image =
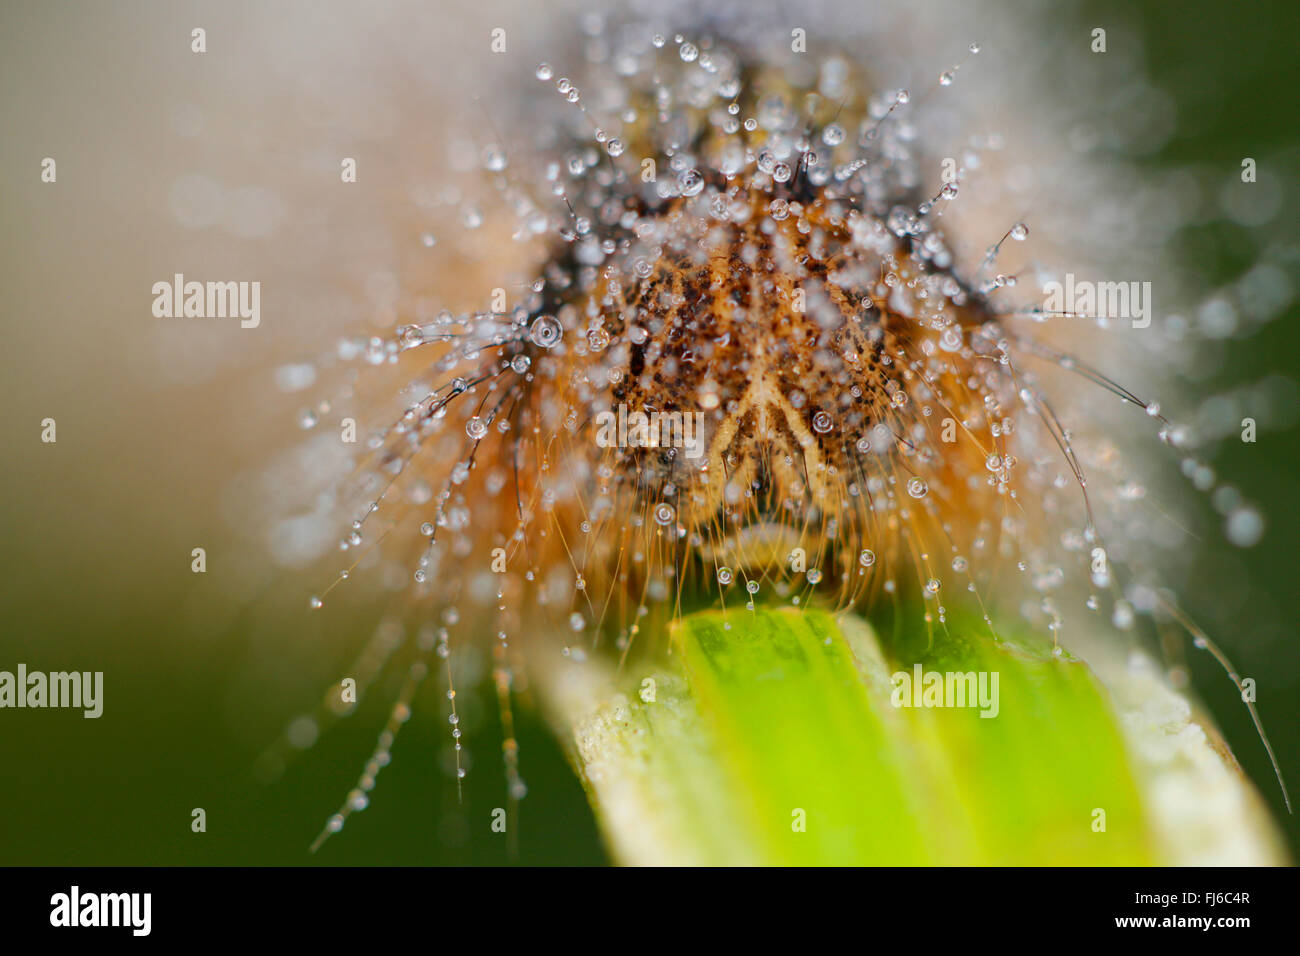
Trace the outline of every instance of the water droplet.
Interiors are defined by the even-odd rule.
[[[666,503],[659,503],[654,510],[654,518],[657,523],[662,526],[666,526],[674,520],[675,514],[673,507]]]
[[[531,324],[529,336],[531,341],[539,347],[549,349],[558,344],[562,336],[562,327],[558,319],[551,315],[541,315]]]
[[[822,572],[817,568],[807,570],[806,577],[810,584],[815,585],[821,581],[823,576]]]
[[[1029,233],[1026,223],[1018,222],[1010,229],[1010,236],[1013,240],[1022,241],[1026,239]]]
[[[871,549],[865,549],[860,552],[859,559],[860,565],[864,567],[871,567],[876,561],[876,555]]]
[[[474,416],[467,421],[465,430],[469,437],[477,441],[485,437],[488,431],[488,424],[480,416]]]
[[[822,139],[825,144],[832,147],[842,144],[845,138],[845,131],[843,127],[836,123],[832,123],[825,128],[822,133]]]
[[[724,566],[717,569],[717,578],[720,584],[725,585],[731,584],[734,578],[732,569]]]
[[[503,170],[507,167],[507,159],[503,150],[499,146],[492,145],[485,148],[483,152],[483,160],[484,166],[488,171],[499,172]]]
[[[907,482],[906,486],[908,494],[912,497],[918,499],[923,498],[928,492],[928,485],[925,480],[919,477],[912,477]]]
[[[323,603],[321,599],[317,596],[312,596],[309,601],[309,607],[312,609],[318,609],[322,607]]]
[[[1228,515],[1225,525],[1225,533],[1229,541],[1238,547],[1248,548],[1258,543],[1264,532],[1264,521],[1259,511],[1250,505],[1244,505],[1235,509]]]
[[[412,324],[402,327],[399,331],[399,340],[402,347],[407,349],[418,347],[424,343],[424,333],[420,326]]]
[[[939,81],[942,86],[949,86],[953,83],[954,77],[954,73],[950,70],[948,71],[944,71],[940,76]]]
[[[679,47],[679,54],[681,59],[685,62],[693,62],[699,57],[699,49],[693,44],[686,42]]]
[[[1117,628],[1121,630],[1129,630],[1134,625],[1134,613],[1132,607],[1125,602],[1121,601],[1116,603],[1112,616],[1112,624]]]
[[[572,630],[576,632],[584,630],[586,622],[583,616],[577,612],[573,612],[570,616],[569,621],[569,625]]]
[[[833,426],[833,421],[831,416],[825,411],[819,411],[813,416],[812,426],[815,431],[822,434],[829,432]]]
[[[535,74],[538,80],[545,81],[549,81],[553,75],[552,67],[546,63],[542,63],[537,68]]]
[[[688,197],[698,195],[704,188],[704,178],[697,169],[690,169],[681,173],[678,177],[678,187],[682,195]]]

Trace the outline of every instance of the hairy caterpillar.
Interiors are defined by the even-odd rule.
[[[821,37],[806,57],[781,19],[718,8],[703,25],[584,17],[577,65],[535,67],[538,120],[486,142],[480,165],[508,209],[510,227],[541,262],[533,278],[476,313],[456,315],[413,301],[392,334],[345,340],[335,359],[362,367],[337,398],[304,414],[306,424],[353,407],[369,432],[342,544],[349,578],[374,546],[407,575],[417,662],[363,778],[322,836],[365,803],[416,687],[456,641],[486,644],[503,713],[535,656],[660,653],[650,637],[690,606],[783,602],[919,616],[922,628],[944,627],[953,607],[975,612],[996,636],[996,620],[1015,615],[1073,645],[1146,619],[1177,620],[1208,644],[1171,598],[1158,571],[1176,560],[1158,515],[1134,512],[1144,493],[1123,435],[1154,432],[1177,452],[1191,439],[1093,355],[1159,354],[1165,339],[1124,317],[1045,307],[1037,295],[1045,273],[1015,254],[1032,246],[1022,210],[961,214],[972,193],[997,207],[1005,136],[961,131],[942,99],[990,53],[971,44],[908,88]],[[701,416],[702,455],[645,438],[601,440],[601,416],[621,407],[631,414]],[[1248,543],[1258,515],[1243,504],[1230,508],[1229,535]],[[514,746],[507,740],[506,772],[516,797],[523,794]],[[1214,476],[1189,456],[1183,470],[1205,492]]]

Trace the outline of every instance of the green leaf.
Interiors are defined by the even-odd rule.
[[[616,858],[627,863],[826,865],[1024,864],[1133,865],[1167,861],[1139,791],[1145,775],[1136,767],[1114,703],[1088,666],[1071,656],[1054,654],[1050,643],[1022,638],[995,640],[984,625],[950,620],[923,652],[884,649],[864,621],[813,610],[762,610],[696,613],[678,621],[671,634],[673,666],[627,676],[613,696],[571,674],[558,698],[571,734],[574,759]],[[904,706],[903,685],[919,673],[924,684],[954,673],[948,706]],[[983,675],[985,698],[961,699],[955,692],[978,686]]]

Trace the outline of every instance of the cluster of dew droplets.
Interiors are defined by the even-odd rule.
[[[464,774],[461,764],[461,750],[459,720],[456,713],[455,692],[450,666],[449,626],[456,623],[457,615],[453,607],[444,612],[443,619],[447,626],[436,629],[422,628],[416,640],[418,655],[408,666],[405,679],[383,729],[379,733],[376,744],[355,785],[347,794],[341,807],[327,821],[310,848],[313,853],[332,835],[342,830],[348,817],[367,808],[380,771],[391,762],[392,749],[401,729],[411,717],[411,708],[415,697],[430,672],[432,655],[447,661],[448,696],[451,708],[450,725],[456,759],[456,774],[458,785]],[[400,626],[391,621],[392,627],[380,629],[387,632],[386,643],[390,653],[401,643]],[[370,668],[376,674],[381,667]]]

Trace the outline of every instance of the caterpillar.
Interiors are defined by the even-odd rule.
[[[514,116],[493,120],[476,157],[481,186],[499,198],[500,222],[467,203],[461,222],[514,239],[508,273],[533,270],[523,282],[492,287],[487,309],[454,314],[424,295],[398,296],[391,332],[344,338],[319,367],[344,383],[300,417],[309,430],[329,416],[355,415],[365,437],[336,496],[350,507],[339,544],[346,566],[309,604],[323,614],[335,590],[378,556],[403,576],[401,627],[376,639],[352,671],[362,690],[400,644],[414,651],[404,687],[357,785],[322,830],[314,849],[366,804],[419,686],[437,670],[445,681],[454,751],[462,753],[452,646],[471,645],[489,664],[505,730],[504,769],[512,797],[526,794],[511,728],[513,700],[538,661],[663,654],[666,624],[696,607],[751,608],[758,602],[850,610],[924,632],[945,627],[955,609],[975,615],[997,641],[997,621],[1014,617],[1072,647],[1103,639],[1137,640],[1146,622],[1176,623],[1241,678],[1174,598],[1181,545],[1158,512],[1139,508],[1149,489],[1135,476],[1165,456],[1202,492],[1214,495],[1218,479],[1193,453],[1195,436],[1122,377],[1166,351],[1178,324],[1152,321],[1150,291],[1079,279],[1115,262],[1098,248],[1075,249],[1061,224],[1094,198],[1086,162],[1069,150],[1050,193],[1061,206],[1027,212],[1004,132],[975,128],[952,94],[1010,44],[965,39],[951,55],[903,81],[890,77],[880,23],[849,39],[832,7],[805,16],[715,3],[708,12],[585,14],[532,71]],[[1245,546],[1258,537],[1259,511],[1229,493],[1227,537]],[[1131,256],[1141,274],[1167,278],[1164,264]],[[1024,252],[1066,259],[1065,277]],[[1090,214],[1117,215],[1123,200],[1109,199]],[[325,711],[346,712],[333,688]]]

